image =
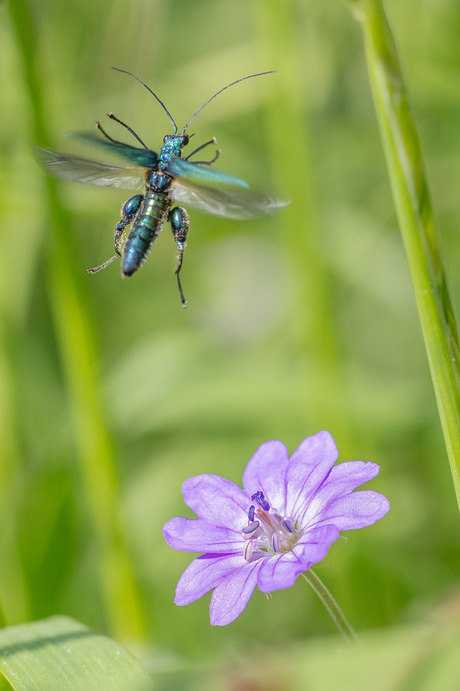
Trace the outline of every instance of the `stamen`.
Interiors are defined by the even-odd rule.
[[[290,518],[285,518],[282,522],[283,527],[290,533],[295,533],[295,526],[293,520]]]
[[[250,540],[246,542],[244,550],[244,559],[249,562],[251,561],[253,553],[255,548],[255,543]]]
[[[258,529],[259,525],[259,521],[256,520],[243,528],[242,531],[245,536],[252,537],[252,533],[253,533]]]
[[[271,547],[274,552],[278,552],[280,551],[281,543],[279,536],[277,533],[273,533],[270,539],[270,543]]]
[[[262,491],[258,490],[250,498],[257,505],[250,505],[248,511],[248,523],[242,529],[242,537],[245,541],[243,553],[246,561],[251,562],[275,554],[293,550],[300,536],[297,530],[295,518],[282,516],[276,508],[271,508],[269,502]]]

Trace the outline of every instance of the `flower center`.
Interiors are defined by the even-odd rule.
[[[290,517],[284,517],[279,514],[276,509],[272,508],[261,490],[252,495],[251,499],[254,503],[248,509],[248,523],[242,530],[242,534],[246,542],[244,550],[244,557],[246,561],[251,562],[261,558],[292,550],[299,538],[294,519]]]

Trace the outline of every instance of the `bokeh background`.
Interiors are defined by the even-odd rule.
[[[335,437],[342,460],[373,460],[382,467],[371,487],[388,495],[393,509],[381,523],[339,541],[317,570],[357,630],[395,631],[424,621],[458,595],[458,514],[409,277],[398,230],[366,73],[360,28],[344,3],[303,1],[121,0],[111,1],[15,0],[0,2],[0,333],[0,600],[6,625],[64,612],[134,648],[158,676],[160,688],[172,688],[174,676],[192,670],[224,660],[233,666],[251,653],[264,656],[334,634],[333,623],[305,583],[267,597],[257,592],[240,618],[225,629],[211,628],[208,617],[209,596],[183,609],[173,606],[174,585],[191,556],[172,551],[163,540],[160,527],[173,515],[190,515],[180,497],[181,482],[193,475],[212,472],[239,482],[247,460],[262,441],[281,438],[292,452],[306,435],[327,428]],[[36,145],[102,158],[64,134],[90,128],[110,110],[130,125],[157,151],[171,124],[155,100],[135,80],[111,70],[111,65],[134,72],[156,91],[181,127],[218,88],[247,74],[276,68],[278,74],[239,84],[216,98],[193,123],[194,145],[215,136],[223,153],[217,166],[292,203],[272,218],[248,222],[224,220],[189,209],[191,223],[182,276],[188,309],[181,309],[174,276],[176,248],[167,226],[141,272],[122,281],[117,263],[93,277],[83,272],[112,255],[113,228],[129,192],[50,180],[33,158]],[[454,296],[460,300],[459,188],[460,184],[460,7],[452,0],[391,0],[386,4],[399,43],[443,237]],[[124,139],[124,133],[106,119],[111,134]]]

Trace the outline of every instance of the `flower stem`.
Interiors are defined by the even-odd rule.
[[[328,611],[341,634],[351,643],[358,644],[358,637],[345,617],[338,604],[324,584],[314,572],[311,568],[302,574],[302,575],[318,596]]]

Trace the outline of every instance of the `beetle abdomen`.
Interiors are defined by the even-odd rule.
[[[154,192],[148,192],[143,201],[123,248],[122,259],[122,273],[126,276],[130,276],[141,266],[152,247],[161,229],[166,216],[169,210],[170,203],[167,195]]]

